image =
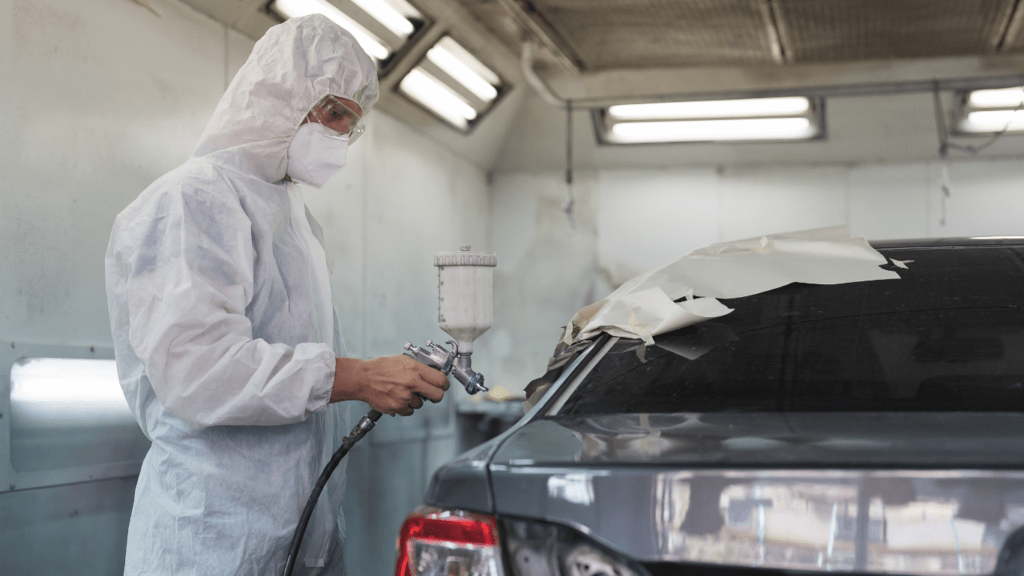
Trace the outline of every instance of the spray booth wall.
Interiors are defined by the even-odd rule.
[[[250,52],[253,42],[174,0],[148,0],[159,15],[131,1],[0,0],[0,176],[0,335],[8,360],[0,377],[0,394],[10,400],[10,362],[21,350],[44,345],[54,355],[92,347],[95,355],[109,357],[111,342],[103,279],[103,258],[114,216],[154,179],[186,160],[228,82]],[[347,168],[322,191],[304,190],[309,206],[325,230],[336,300],[350,356],[369,357],[399,353],[405,341],[442,340],[437,324],[437,280],[432,255],[470,241],[476,249],[488,249],[488,187],[483,170],[378,111],[370,117],[367,134],[350,150]],[[121,570],[135,478],[130,476],[23,490],[4,482],[0,491],[0,574],[115,574]],[[446,402],[406,419],[388,418],[350,455],[347,509],[351,574],[383,574],[393,570],[394,540],[402,519],[420,500],[432,469],[455,454],[453,403]],[[0,411],[0,454],[9,454],[9,419]],[[362,404],[351,407],[354,417],[366,408]]]

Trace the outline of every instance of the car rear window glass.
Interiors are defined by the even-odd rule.
[[[1000,247],[890,249],[880,251],[891,258],[908,262],[908,270],[889,265],[902,279],[824,286],[795,284],[755,296],[721,301],[735,311],[721,318],[655,337],[656,346],[646,347],[638,340],[619,340],[566,402],[559,414],[755,411],[1024,411],[1024,248]]]

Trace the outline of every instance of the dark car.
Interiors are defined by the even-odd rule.
[[[1024,563],[1024,288],[1024,239],[975,239],[874,244],[902,279],[827,285],[792,284],[763,294],[722,301],[735,310],[726,316],[656,337],[654,346],[606,335],[561,352],[562,366],[537,383],[552,382],[527,415],[509,431],[456,459],[435,473],[422,506],[407,519],[399,539],[397,575],[577,576],[826,572],[933,574],[1021,574]]]

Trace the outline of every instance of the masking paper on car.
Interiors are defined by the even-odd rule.
[[[566,343],[591,337],[602,331],[619,337],[640,338],[648,345],[652,345],[654,336],[728,314],[732,310],[718,300],[748,296],[768,291],[796,282],[812,284],[836,284],[875,280],[899,279],[899,274],[878,267],[889,262],[862,238],[850,238],[845,225],[827,228],[771,235],[712,245],[695,250],[674,261],[630,279],[605,299],[581,309],[566,327],[563,339]]]

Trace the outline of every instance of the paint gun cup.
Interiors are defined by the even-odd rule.
[[[404,347],[407,355],[428,366],[438,369],[446,375],[454,375],[470,395],[489,390],[484,385],[484,377],[472,369],[471,355],[474,341],[491,327],[493,312],[492,300],[493,284],[493,269],[497,264],[496,255],[488,253],[472,252],[468,244],[462,244],[459,252],[442,252],[435,255],[435,265],[438,269],[438,321],[441,328],[454,339],[447,342],[451,350],[429,341],[425,347],[419,347],[407,342]]]
[[[493,269],[497,264],[496,254],[472,252],[469,245],[463,244],[458,252],[442,252],[435,255],[435,264],[438,268],[439,294],[438,320],[440,328],[457,341],[458,355],[471,355],[473,348],[473,342],[491,327],[493,315],[492,295],[493,291]]]

